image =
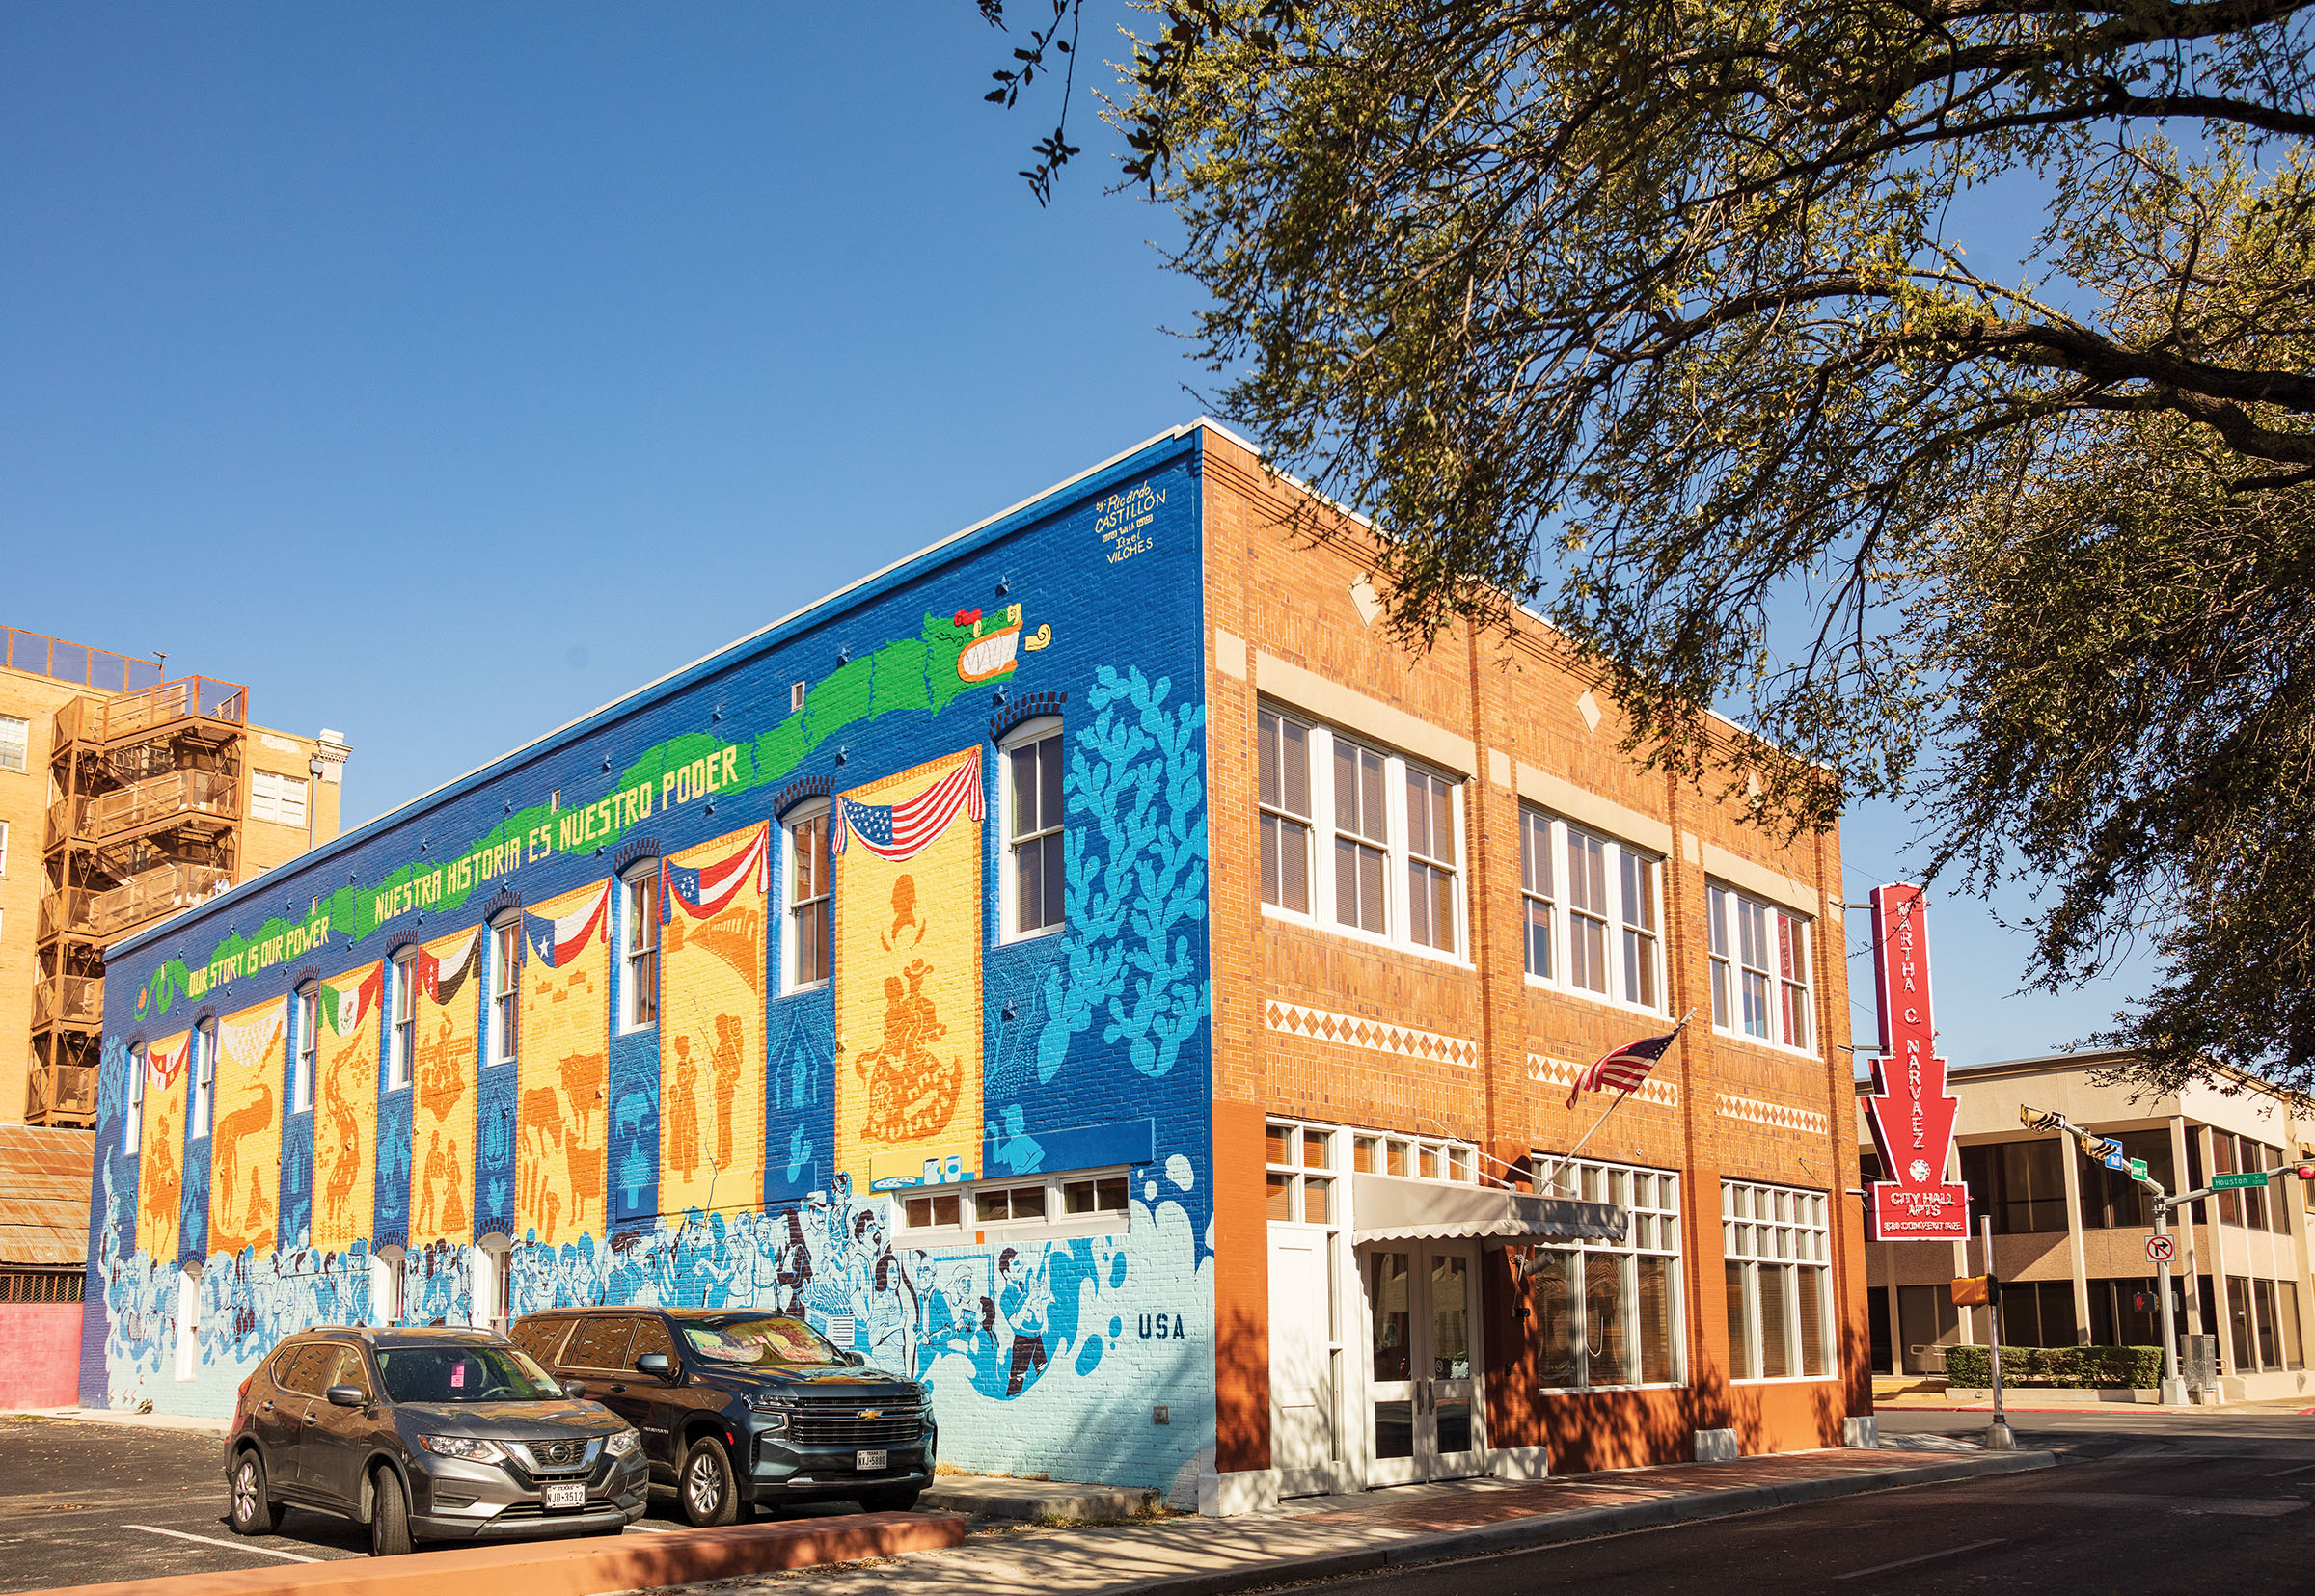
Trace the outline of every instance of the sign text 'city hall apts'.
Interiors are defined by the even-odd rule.
[[[1945,1178],[1953,1142],[1958,1100],[1947,1093],[1947,1062],[1936,1054],[1922,891],[1919,885],[1904,883],[1877,887],[1870,895],[1880,1056],[1872,1063],[1876,1092],[1865,1104],[1886,1178],[1873,1183],[1872,1204],[1875,1231],[1880,1240],[1968,1238],[1968,1199],[1965,1185]]]

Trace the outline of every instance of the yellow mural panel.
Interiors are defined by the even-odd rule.
[[[834,985],[838,1050],[834,1091],[835,1166],[860,1187],[924,1175],[944,1176],[951,1157],[964,1174],[977,1173],[982,1144],[981,844],[981,754],[977,746],[841,796],[836,835]]]
[[[373,962],[324,983],[319,995],[322,1020],[315,1108],[313,1239],[315,1249],[325,1253],[341,1253],[369,1236],[373,1222],[382,966]]]
[[[473,1189],[482,970],[486,931],[478,928],[422,947],[413,964],[419,992],[414,1058],[414,1111],[408,1243],[417,1248],[441,1239],[463,1244],[474,1239],[469,1195]]]
[[[606,1231],[609,1024],[609,913],[612,883],[609,879],[543,905],[525,919],[531,952],[522,986],[518,1064],[516,1235],[549,1245]]]
[[[278,999],[225,1017],[218,1026],[218,1059],[209,1204],[210,1251],[231,1258],[249,1248],[261,1258],[276,1248],[281,1157],[280,1096],[284,1067],[286,1001]]]
[[[147,1074],[140,1130],[136,1250],[151,1260],[174,1262],[177,1252],[183,1181],[182,1161],[191,1035],[186,1031],[148,1046],[146,1063]]]
[[[761,825],[668,856],[663,865],[662,915],[660,1207],[667,1214],[753,1204],[762,1199],[764,1162],[766,926],[769,827]]]

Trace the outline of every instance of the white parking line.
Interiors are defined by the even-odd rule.
[[[316,1562],[325,1559],[252,1545],[242,1541],[231,1541],[155,1527],[132,1524],[123,1527],[145,1532],[297,1562]]]
[[[647,1524],[639,1521],[629,1524],[626,1528],[630,1530],[637,1530],[654,1533],[670,1532],[671,1527]]]
[[[2315,1470],[2315,1462],[2270,1474],[2265,1477],[2272,1478],[2282,1478]]]
[[[1959,1555],[2004,1543],[2008,1537],[1997,1537],[1991,1539],[1877,1565],[1834,1576],[1838,1580],[1848,1580],[1897,1569]]]

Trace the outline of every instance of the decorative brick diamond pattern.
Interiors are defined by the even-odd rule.
[[[1571,1086],[1584,1067],[1573,1062],[1529,1053],[1527,1057],[1527,1076],[1530,1081],[1564,1088]],[[1679,1090],[1676,1083],[1652,1074],[1630,1096],[1635,1100],[1668,1108],[1677,1108],[1679,1101]]]
[[[1477,1069],[1480,1050],[1472,1041],[1357,1015],[1347,1014],[1271,999],[1266,1003],[1265,1015],[1267,1029],[1283,1034],[1308,1037],[1357,1049]]]
[[[1720,1117],[1820,1136],[1827,1133],[1829,1127],[1826,1115],[1794,1106],[1716,1092],[1716,1112]]]

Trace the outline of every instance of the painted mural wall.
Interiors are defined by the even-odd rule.
[[[84,1402],[214,1414],[279,1338],[312,1322],[376,1322],[398,1295],[403,1322],[469,1320],[480,1249],[504,1251],[512,1312],[597,1302],[746,1306],[803,1312],[834,1340],[932,1384],[950,1462],[1193,1490],[1213,1445],[1207,843],[1195,443],[1166,442],[702,664],[116,952],[103,1068],[82,1380]],[[901,1221],[909,1194],[981,1178],[1124,1168],[1131,1188],[1123,1223],[962,1232],[922,1245]],[[1061,736],[1062,930],[1006,935],[1003,737],[1032,721]],[[214,1045],[213,1125],[188,1120],[203,1045]],[[798,961],[826,893],[828,968]]]

